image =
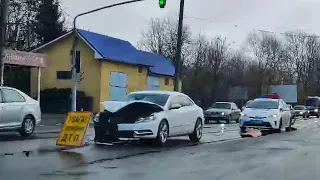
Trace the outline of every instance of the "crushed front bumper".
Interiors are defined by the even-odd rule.
[[[116,121],[104,120],[100,119],[99,122],[95,122],[94,124],[95,134],[95,139],[93,139],[97,142],[112,142],[121,140],[136,139],[151,139],[156,138],[158,130],[158,126],[156,121],[152,121],[139,123],[117,123]]]

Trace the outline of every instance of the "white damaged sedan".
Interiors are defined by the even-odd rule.
[[[191,141],[197,142],[201,139],[204,120],[203,110],[192,101],[190,97],[182,93],[166,91],[140,91],[131,93],[126,97],[125,101],[107,101],[103,103],[105,110],[97,116],[94,121],[95,133],[95,142],[105,142],[116,141],[122,138],[155,140],[158,145],[162,145],[166,142],[168,137],[188,135]]]

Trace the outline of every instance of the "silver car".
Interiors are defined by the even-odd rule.
[[[205,116],[205,122],[207,123],[212,120],[217,122],[224,121],[227,123],[229,123],[232,121],[239,122],[240,114],[241,110],[239,109],[235,103],[229,102],[215,102],[210,108],[206,110],[204,114]]]
[[[41,123],[41,115],[40,106],[38,102],[27,95],[21,91],[17,89],[9,87],[0,87],[0,106],[1,110],[0,117],[0,132],[7,131],[17,131],[23,136],[28,136],[32,134],[37,124]]]

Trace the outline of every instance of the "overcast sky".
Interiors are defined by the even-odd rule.
[[[211,37],[222,35],[226,37],[230,42],[235,41],[235,48],[244,43],[247,33],[255,29],[261,29],[280,33],[285,31],[298,29],[313,33],[320,34],[320,0],[185,0],[185,16],[187,16],[183,23],[190,25],[193,34],[201,33]],[[148,22],[151,18],[172,16],[178,18],[179,4],[180,0],[167,0],[167,5],[165,9],[158,8],[158,0],[145,0],[145,1],[108,9],[89,15],[83,16],[78,20],[77,27],[130,41],[134,46],[140,38],[141,30],[148,28]],[[60,0],[64,11],[68,14],[67,19],[70,21],[76,15],[82,12],[103,6],[124,1],[126,0]],[[198,20],[193,18],[206,19],[204,20]]]

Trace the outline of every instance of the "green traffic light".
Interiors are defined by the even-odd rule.
[[[164,8],[166,4],[166,0],[159,0],[159,6],[160,8]]]

